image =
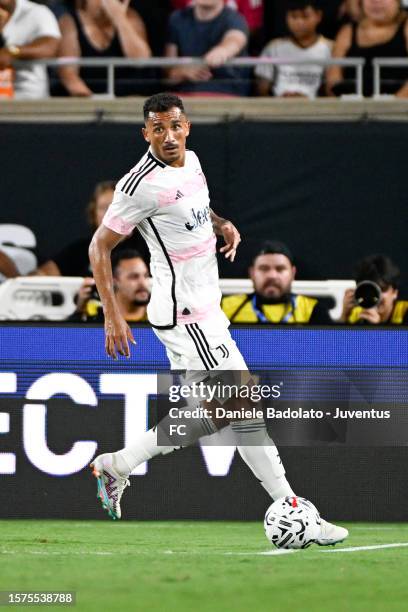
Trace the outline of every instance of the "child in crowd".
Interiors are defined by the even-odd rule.
[[[287,37],[274,39],[267,44],[260,57],[273,58],[284,60],[328,60],[331,56],[332,42],[321,35],[317,31],[322,18],[322,12],[318,7],[316,0],[288,0],[286,16],[286,22],[290,35]],[[255,71],[257,94],[263,96],[271,95],[278,96],[315,98],[319,92],[325,67],[311,63],[303,64],[258,65]]]

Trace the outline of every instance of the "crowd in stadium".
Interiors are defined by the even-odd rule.
[[[363,92],[366,97],[373,94],[373,58],[407,57],[408,23],[403,0],[130,0],[48,0],[47,6],[26,0],[0,0],[0,98],[40,99],[48,95],[86,97],[107,92],[107,71],[105,67],[64,65],[48,70],[42,65],[19,65],[19,61],[58,58],[134,58],[147,60],[152,57],[196,57],[204,60],[202,65],[178,65],[164,69],[150,66],[140,68],[120,67],[115,70],[115,95],[148,95],[165,87],[184,95],[305,97],[334,96],[356,92],[355,69],[303,63],[308,60],[326,62],[332,58],[364,58]],[[381,72],[382,92],[407,98],[406,68],[386,67]],[[304,62],[299,64],[275,65],[264,63],[252,68],[226,64],[230,59],[250,56]]]

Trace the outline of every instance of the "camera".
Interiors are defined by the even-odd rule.
[[[357,284],[355,291],[354,297],[356,304],[364,309],[368,309],[373,308],[377,306],[381,298],[381,289],[379,285],[373,281],[365,280]]]
[[[90,294],[89,298],[86,303],[85,310],[87,316],[92,318],[97,316],[99,311],[102,307],[102,306],[99,294],[95,285],[92,290]]]

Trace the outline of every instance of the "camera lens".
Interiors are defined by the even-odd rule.
[[[380,300],[381,296],[381,288],[377,284],[372,281],[361,281],[357,286],[355,292],[355,300],[358,305],[365,309],[373,308],[377,305]]]

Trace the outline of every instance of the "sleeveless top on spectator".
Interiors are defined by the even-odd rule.
[[[83,25],[76,11],[69,12],[75,21],[78,34],[78,40],[82,58],[125,58],[118,35],[116,31],[108,47],[104,49],[97,49],[91,42],[84,30]],[[141,92],[141,88],[137,81],[144,77],[144,71],[139,69],[127,68],[115,68],[115,95],[129,95]],[[86,66],[80,68],[80,76],[94,93],[106,93],[108,85],[107,80],[107,68],[103,67],[94,67]]]
[[[366,47],[359,46],[357,40],[357,24],[352,24],[352,43],[346,57],[360,57],[364,58],[366,62],[363,71],[363,92],[364,96],[372,96],[374,88],[373,79],[373,59],[381,57],[407,57],[406,41],[404,33],[404,29],[406,22],[405,18],[398,28],[394,36],[386,42]],[[381,69],[381,93],[394,94],[400,89],[407,77],[407,68],[386,67]],[[346,88],[339,93],[349,93],[349,83],[355,79],[355,70],[348,67],[345,71]],[[355,91],[354,85],[351,91]]]

